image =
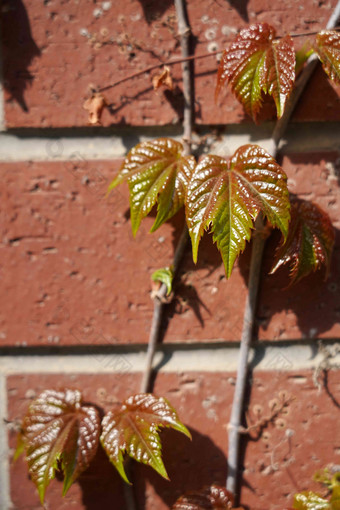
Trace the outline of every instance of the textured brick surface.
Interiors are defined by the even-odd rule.
[[[340,297],[339,293],[340,283],[340,229],[340,196],[339,181],[340,161],[339,154],[319,154],[292,155],[285,157],[282,164],[288,176],[288,183],[291,193],[296,194],[301,198],[315,203],[323,208],[329,215],[335,230],[336,239],[328,280],[324,280],[325,272],[322,270],[309,276],[287,290],[288,270],[280,270],[274,276],[265,276],[271,268],[274,246],[273,242],[268,243],[264,265],[264,276],[259,300],[258,317],[260,326],[259,337],[263,339],[285,339],[323,337],[339,337],[340,331]]]
[[[3,291],[1,295],[1,345],[74,345],[120,343],[147,343],[152,314],[150,275],[154,270],[172,263],[173,241],[177,242],[185,219],[180,214],[173,223],[164,226],[152,235],[148,233],[154,219],[146,219],[135,241],[132,237],[128,211],[128,192],[125,186],[114,192],[107,201],[103,198],[118,162],[78,162],[9,164],[1,166],[2,184],[1,280]],[[238,338],[246,287],[238,269],[227,286],[218,254],[208,237],[201,250],[198,271],[194,270],[189,247],[176,300],[167,314],[174,317],[166,334],[166,341],[177,342],[185,340],[216,339],[220,338],[233,340]],[[233,293],[237,296],[237,300],[228,298]]]
[[[152,0],[117,2],[99,2],[72,0],[50,0],[42,4],[33,0],[6,0],[3,4],[3,31],[4,79],[6,94],[5,114],[7,127],[84,126],[87,122],[87,113],[81,108],[91,85],[102,87],[156,63],[180,56],[175,13],[173,2]],[[277,30],[279,35],[286,33],[308,33],[324,28],[337,0],[328,0],[324,2],[289,0],[284,2],[261,0],[231,2],[190,0],[188,8],[197,55],[224,48],[235,32],[252,22],[270,22]],[[182,86],[180,65],[173,68],[175,90],[153,92],[151,84],[152,71],[106,92],[111,111],[104,111],[103,124],[160,125],[178,122],[182,115]],[[213,92],[215,85],[217,60],[215,56],[197,61],[195,70],[196,108],[197,123],[226,124],[246,121],[243,111],[229,91],[221,106],[214,105]],[[312,79],[295,116],[298,120],[340,120],[340,104],[334,88],[319,70]],[[302,45],[303,39],[299,38],[296,45]]]
[[[337,417],[337,399],[340,389],[339,372],[329,372],[327,391],[324,387],[320,392],[314,387],[311,372],[294,373],[254,373],[248,414],[252,421],[256,412],[260,411],[261,417],[269,415],[269,402],[285,393],[296,397],[288,409],[288,413],[269,425],[261,439],[248,441],[246,455],[243,461],[244,473],[244,485],[242,489],[242,503],[254,510],[281,510],[290,506],[294,492],[318,487],[310,480],[315,472],[330,463],[339,464],[340,438]],[[166,397],[177,409],[181,418],[191,431],[193,438],[192,443],[177,433],[162,432],[164,457],[171,483],[165,481],[145,467],[134,466],[135,487],[140,508],[166,510],[182,492],[196,489],[214,482],[224,484],[226,474],[227,428],[233,391],[233,374],[215,374],[181,373],[159,375],[156,380],[155,393]],[[116,402],[135,392],[139,384],[139,376],[135,374],[120,376],[74,376],[37,374],[30,376],[16,375],[8,378],[9,419],[17,423],[25,413],[31,398],[48,387],[59,388],[64,386],[82,389],[85,401],[95,402],[106,411]],[[65,499],[61,499],[61,482],[52,482],[47,492],[47,504],[50,509],[80,509],[117,508],[124,510],[123,487],[118,475],[100,451],[94,463],[71,489]],[[38,498],[34,487],[27,477],[24,461],[20,459],[11,468],[11,492],[14,509],[39,509]],[[14,423],[9,428],[10,446],[15,447]]]
[[[178,239],[184,220],[181,214],[154,234],[148,234],[153,218],[146,219],[135,241],[132,237],[128,217],[128,187],[122,186],[106,201],[103,196],[119,162],[88,162],[80,160],[71,162],[2,164],[0,168],[1,178],[1,256],[0,277],[2,286],[0,314],[1,345],[105,345],[109,343],[147,343],[152,314],[150,276],[155,269],[171,264],[174,243]],[[306,337],[335,337],[340,334],[339,261],[339,190],[338,183],[339,161],[337,154],[307,154],[286,156],[283,165],[288,174],[290,190],[303,198],[311,199],[329,212],[335,228],[337,239],[329,278],[325,283],[321,271],[288,290],[283,290],[287,285],[287,273],[283,270],[273,276],[267,276],[273,259],[274,239],[269,241],[266,251],[258,314],[259,339],[296,339]],[[198,264],[195,268],[188,248],[176,289],[176,299],[166,310],[163,330],[165,342],[216,340],[238,340],[240,336],[249,265],[249,248],[241,258],[230,279],[226,281],[219,254],[206,233],[200,247]]]

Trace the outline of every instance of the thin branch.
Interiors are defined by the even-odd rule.
[[[263,220],[262,215],[259,215],[255,223],[255,229],[252,248],[248,289],[248,294],[245,307],[243,327],[240,349],[236,383],[228,432],[229,441],[228,450],[228,464],[227,489],[236,496],[236,487],[238,476],[238,470],[241,417],[243,406],[246,383],[249,350],[252,338],[260,276],[260,270],[265,241],[261,234],[261,227],[263,230]]]
[[[175,0],[175,4],[178,22],[178,26],[183,57],[182,62],[183,83],[184,105],[183,136],[184,153],[189,156],[191,149],[191,144],[193,120],[193,90],[191,74],[191,70],[188,62],[191,58],[190,55],[190,29],[187,20],[185,5],[185,0]],[[162,284],[154,301],[154,310],[148,345],[146,360],[146,364],[141,384],[140,391],[144,393],[150,390],[150,384],[152,372],[152,364],[156,348],[160,333],[164,301],[167,291],[166,285]],[[188,238],[188,234],[187,227],[185,226],[175,251],[173,265],[173,274],[175,276],[184,252]]]
[[[143,374],[140,389],[140,393],[150,392],[152,369],[152,365],[160,333],[164,301],[167,291],[166,285],[162,284],[154,301],[154,310],[147,351],[145,368]],[[184,108],[184,119],[183,123],[184,139],[184,152],[189,155],[191,147],[190,142],[192,136],[193,110],[193,91],[189,66],[183,68],[183,82],[185,103]],[[184,4],[185,0],[180,0],[176,2],[177,15],[179,22],[179,28],[181,39],[182,53],[184,58],[183,61],[189,60],[189,44],[190,30],[186,22],[185,9]],[[173,274],[175,276],[184,253],[188,238],[188,234],[187,227],[185,226],[175,251],[173,263]],[[136,504],[133,491],[131,486],[125,486],[125,500],[128,510],[136,510]],[[185,41],[182,37],[182,31],[183,25],[185,28]],[[153,66],[154,69],[160,66]]]
[[[318,35],[316,34],[320,33],[320,29],[319,31],[308,32],[304,33],[293,34],[289,34],[291,38],[303,37],[307,37],[313,35]],[[333,27],[333,30],[339,30],[339,28],[337,28]],[[284,36],[282,36],[278,38],[280,39]]]
[[[149,339],[143,376],[140,388],[140,392],[143,393],[148,392],[150,388],[150,383],[152,371],[152,364],[155,353],[160,331],[164,301],[167,293],[167,289],[166,285],[162,284],[154,300],[154,308],[151,328],[150,331]],[[181,237],[179,241],[174,255],[173,272],[175,275],[187,244],[188,234],[186,226],[183,230]]]
[[[241,417],[244,399],[248,364],[249,350],[252,338],[260,277],[262,256],[265,243],[265,237],[260,235],[263,227],[263,221],[260,215],[255,224],[255,231],[252,250],[248,288],[248,294],[246,302],[245,309],[239,361],[235,391],[232,407],[229,429],[228,464],[227,488],[235,495],[236,505],[238,502],[237,484],[239,468],[239,452]],[[301,73],[300,77],[288,103],[282,118],[277,121],[272,137],[272,142],[270,152],[275,158],[278,151],[280,141],[286,129],[297,102],[314,70],[317,60],[317,55],[312,55],[308,60],[306,66]],[[331,29],[336,25],[340,15],[340,0],[339,0],[326,28]]]
[[[191,55],[184,57],[180,57],[163,62],[151,65],[139,71],[133,73],[123,78],[122,78],[111,84],[94,90],[96,92],[103,92],[113,88],[121,84],[138,77],[146,73],[150,72],[163,66],[171,66],[182,63],[208,58],[220,54],[224,51],[221,49],[198,55]],[[315,35],[319,33],[319,31],[314,31],[316,32],[312,32],[297,34],[290,34],[290,36],[294,38],[301,37],[305,37]],[[282,36],[277,38],[281,40]]]
[[[145,68],[139,71],[133,73],[111,84],[101,88],[95,90],[98,92],[103,92],[110,89],[115,87],[125,82],[135,78],[144,74],[150,72],[163,66],[170,66],[182,63],[201,59],[213,56],[219,54],[222,50],[215,51],[199,55],[192,55],[181,58],[181,57],[164,62],[152,65]]]
[[[134,491],[132,485],[131,485],[124,482],[124,497],[126,505],[127,510],[137,510],[137,505],[136,503]],[[124,464],[124,468],[129,480],[130,479],[132,478],[132,460],[129,456],[125,461]]]
[[[186,155],[189,155],[191,151],[191,147],[190,143],[192,135],[193,113],[193,93],[192,68],[191,63],[187,60],[183,60],[182,65],[183,86],[184,104],[183,134],[184,142],[184,151]],[[188,23],[185,2],[185,0],[175,0],[175,6],[177,15],[180,41],[183,59],[187,59],[190,55],[190,39],[191,31]]]

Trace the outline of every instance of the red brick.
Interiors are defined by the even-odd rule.
[[[268,244],[264,264],[264,271],[259,300],[258,316],[260,323],[259,338],[263,340],[273,339],[324,338],[340,337],[340,299],[339,295],[340,279],[339,269],[340,265],[340,229],[339,153],[329,154],[313,154],[298,154],[286,156],[283,161],[283,167],[288,176],[289,189],[293,193],[306,200],[314,202],[321,207],[329,214],[335,230],[336,240],[328,279],[325,282],[325,271],[321,270],[303,279],[297,285],[287,288],[289,280],[288,270],[280,270],[274,275],[268,275],[273,259],[273,255],[276,245],[273,238]]]
[[[295,373],[269,372],[253,374],[251,397],[248,412],[254,421],[254,406],[261,411],[261,417],[269,415],[269,403],[283,392],[296,398],[289,406],[287,414],[265,429],[265,436],[256,441],[247,441],[244,462],[244,481],[241,497],[242,503],[253,510],[269,509],[280,510],[291,506],[293,494],[299,491],[318,488],[312,480],[313,473],[331,463],[339,465],[340,439],[335,403],[340,387],[339,372],[329,372],[327,390],[318,391],[313,384],[313,375],[310,371]],[[169,508],[179,495],[188,490],[196,490],[207,484],[216,482],[223,485],[226,477],[227,430],[234,387],[232,382],[234,374],[190,373],[161,374],[156,378],[155,393],[168,398],[178,411],[180,417],[192,432],[193,442],[175,432],[162,432],[164,459],[172,483],[163,480],[146,467],[134,466],[135,487],[141,507],[147,510]],[[68,387],[82,389],[85,401],[99,404],[105,410],[135,391],[139,384],[139,375],[110,376],[88,375],[73,376],[37,374],[12,376],[8,378],[9,419],[18,422],[24,415],[31,398],[44,389]],[[65,499],[61,500],[61,483],[57,481],[52,482],[47,492],[47,502],[50,509],[117,508],[124,510],[123,495],[123,485],[113,468],[100,452],[94,463],[71,488]],[[24,462],[21,458],[11,468],[12,501],[16,509],[39,508],[38,498],[33,484],[28,479]],[[10,445],[15,448],[15,432],[11,426]]]
[[[137,0],[126,2],[112,3],[112,7],[96,18],[93,11],[101,9],[101,4],[55,0],[39,4],[33,0],[12,0],[3,9],[3,28],[4,78],[6,93],[5,115],[7,127],[41,127],[82,126],[87,124],[87,113],[81,108],[91,83],[101,88],[156,63],[181,55],[176,36],[177,28],[173,3],[151,0],[141,5]],[[191,0],[188,4],[189,17],[195,39],[195,53],[199,55],[217,49],[223,49],[235,31],[253,22],[270,22],[280,34],[314,32],[324,27],[337,0],[329,0],[320,4],[311,0],[286,0],[284,4],[278,1],[259,0],[237,3]],[[124,124],[141,126],[177,123],[182,114],[180,65],[173,69],[175,88],[173,93],[160,91],[156,93],[152,90],[151,77],[154,73],[143,75],[106,92],[108,102],[112,104],[112,113],[104,111],[103,125]],[[213,93],[215,86],[217,62],[215,57],[196,61],[196,122],[206,124],[227,124],[247,121],[241,107],[229,91],[221,106],[214,104]],[[319,70],[311,81],[295,116],[296,120],[340,120],[339,93]],[[142,5],[150,20],[145,20]],[[81,33],[90,33],[90,38]]]
[[[107,200],[103,199],[109,184],[118,166],[118,162],[80,161],[76,163],[66,162],[14,163],[1,165],[2,207],[1,281],[2,285],[0,321],[1,345],[73,345],[121,343],[147,343],[153,306],[150,296],[150,276],[157,268],[172,264],[173,243],[177,241],[184,223],[182,214],[152,235],[148,233],[153,221],[151,217],[145,220],[135,241],[131,234],[127,186],[122,186]],[[240,324],[245,296],[245,285],[237,269],[227,286],[218,252],[207,237],[200,251],[198,269],[194,268],[189,246],[177,299],[169,311],[173,318],[166,334],[166,341],[173,342],[239,338]],[[231,293],[238,295],[237,299],[230,299]]]
[[[0,321],[1,345],[106,345],[110,343],[147,343],[153,307],[150,297],[150,276],[155,269],[172,263],[173,241],[178,239],[184,220],[182,213],[154,234],[148,235],[153,218],[146,219],[135,241],[132,237],[128,217],[128,194],[125,185],[118,189],[108,201],[103,198],[118,163],[99,161],[64,162],[23,164],[19,163],[3,164],[0,169],[3,188],[2,207],[1,281],[2,285]],[[316,202],[330,214],[337,236],[329,279],[324,283],[322,271],[305,279],[295,287],[286,290],[289,275],[284,271],[268,276],[275,247],[274,240],[269,241],[265,257],[258,313],[261,340],[313,337],[327,338],[338,337],[340,333],[339,316],[340,305],[338,289],[340,285],[339,234],[339,190],[337,180],[337,154],[306,154],[286,156],[283,165],[288,174],[290,190]],[[176,299],[166,310],[164,318],[164,342],[192,342],[240,339],[249,265],[249,248],[241,257],[229,281],[225,279],[220,256],[207,233],[200,247],[197,267],[193,265],[189,245],[181,271],[181,279],[176,288]]]

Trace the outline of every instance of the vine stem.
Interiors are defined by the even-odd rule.
[[[190,58],[190,39],[191,31],[188,23],[185,4],[185,0],[175,0],[175,4],[178,22],[178,28],[180,39],[183,59],[182,60],[183,87],[184,103],[183,136],[184,155],[189,155],[191,151],[191,144],[193,121],[193,88],[191,67],[189,62]],[[162,284],[154,301],[154,309],[148,344],[145,367],[141,383],[140,390],[143,393],[149,391],[150,387],[153,360],[159,338],[164,304],[164,298],[166,297],[167,289],[166,285]],[[188,232],[185,224],[175,251],[173,263],[173,275],[175,276],[184,253],[188,238]]]
[[[175,0],[176,9],[178,21],[179,34],[181,39],[181,46],[183,58],[182,62],[184,106],[183,135],[183,143],[185,155],[189,155],[191,151],[191,144],[193,120],[193,85],[190,66],[187,62],[193,59],[190,56],[190,36],[191,32],[187,20],[185,4],[185,0]],[[151,384],[152,366],[160,333],[164,302],[167,292],[166,284],[162,284],[154,301],[154,309],[147,350],[144,370],[140,387],[140,392],[143,393],[150,391]],[[176,248],[173,261],[173,275],[175,276],[183,256],[188,240],[188,231],[185,225]],[[128,510],[136,510],[137,506],[131,485],[125,485],[125,501]],[[119,81],[119,84],[147,71],[142,71]],[[125,468],[129,470],[132,466],[128,461]],[[158,67],[158,65],[147,69],[149,71]],[[109,86],[99,90],[102,91],[112,87],[113,86]]]
[[[141,393],[145,393],[149,390],[150,386],[153,359],[155,354],[160,331],[164,301],[167,291],[166,285],[162,284],[154,300],[154,308],[152,322],[151,326],[144,370],[140,390]],[[184,253],[188,238],[187,228],[185,227],[183,230],[174,255],[173,274],[176,274],[178,267]]]
[[[251,344],[260,278],[262,258],[266,237],[263,233],[263,218],[260,214],[255,223],[255,232],[253,238],[248,287],[248,293],[245,306],[243,325],[235,390],[228,430],[229,443],[228,448],[228,471],[226,488],[235,495],[235,505],[238,506],[239,495],[237,491],[237,485],[239,469],[239,455],[241,418],[244,400],[250,344]],[[272,135],[270,153],[275,158],[278,152],[280,142],[285,132],[292,114],[299,99],[318,62],[318,58],[314,53],[308,60],[305,67],[302,71],[285,109],[283,116],[277,122]],[[326,29],[331,29],[335,27],[340,16],[340,0],[339,0],[327,24]]]
[[[139,71],[134,72],[129,75],[124,77],[109,85],[95,89],[96,92],[104,92],[113,88],[121,84],[138,77],[146,73],[150,72],[159,68],[163,66],[172,66],[177,64],[184,63],[207,58],[220,54],[224,51],[221,49],[198,55],[189,55],[177,58],[151,65]],[[307,32],[309,33],[293,34],[289,34],[293,38],[302,37],[306,37],[318,34],[318,32]],[[328,29],[335,28],[335,25],[331,27],[325,27]]]

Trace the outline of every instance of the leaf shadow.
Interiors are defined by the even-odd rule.
[[[193,311],[196,318],[200,324],[201,328],[204,328],[203,309],[208,315],[212,315],[211,311],[205,303],[200,289],[198,290],[200,280],[204,280],[213,274],[216,269],[220,267],[222,263],[220,255],[215,245],[213,244],[211,236],[204,235],[200,243],[200,251],[197,264],[194,263],[192,257],[191,242],[188,236],[187,246],[176,277],[174,283],[175,298],[167,305],[162,325],[161,338],[164,338],[170,322],[174,315],[186,313],[189,308]],[[184,209],[173,217],[170,221],[174,227],[172,244],[174,252],[175,250],[185,222]],[[178,227],[178,222],[180,222],[181,228]]]
[[[96,510],[99,508],[114,508],[125,509],[124,488],[124,483],[117,471],[108,459],[106,454],[101,446],[99,446],[95,457],[86,471],[79,477],[78,482],[81,490],[83,507],[87,510]]]
[[[340,399],[336,397],[332,391],[329,386],[329,374],[328,370],[324,370],[322,376],[322,384],[325,391],[327,395],[330,399],[336,408],[340,409]]]
[[[32,37],[30,23],[25,6],[21,0],[6,0],[2,6],[2,32],[3,54],[3,65],[4,87],[11,97],[14,100],[19,104],[23,111],[27,112],[28,108],[24,96],[24,92],[33,81],[34,75],[30,73],[29,68],[33,59],[40,56],[41,52]]]
[[[292,118],[293,122],[297,118],[300,120],[309,121],[330,122],[339,120],[340,97],[330,79],[329,79],[324,71],[320,62],[319,61],[313,74],[307,84],[303,94],[298,103],[294,111]]]
[[[254,338],[279,340],[310,339],[317,338],[324,333],[328,332],[339,322],[340,310],[340,230],[335,228],[335,243],[330,267],[329,278],[325,280],[326,270],[322,268],[302,279],[294,285],[289,286],[290,281],[288,264],[271,275],[269,273],[273,265],[275,251],[280,241],[281,236],[278,231],[273,231],[266,243],[261,272],[261,282],[259,291],[255,325]],[[248,261],[244,264],[240,264],[241,273],[246,283],[248,283],[250,256]],[[248,245],[247,251],[250,255],[251,250]]]
[[[138,99],[142,99],[144,95],[153,94],[161,95],[177,116],[173,120],[173,124],[180,124],[183,119],[184,99],[183,91],[174,80],[175,84],[173,90],[165,89],[158,91],[154,91],[153,87],[149,86],[144,88],[138,92],[129,96],[125,94],[121,95],[119,104],[110,103],[107,108],[110,115],[113,116],[118,115],[120,111],[124,111],[124,108],[130,105]],[[201,119],[201,111],[198,102],[195,106],[195,119]],[[118,122],[119,125],[125,125],[125,120],[123,115],[122,117]],[[205,74],[212,74],[215,71],[213,71]],[[150,81],[153,74],[150,74]],[[111,125],[115,125],[114,121]],[[199,74],[203,76],[203,73]]]
[[[245,22],[249,23],[249,19],[247,7],[249,0],[224,0],[228,2],[232,8],[234,8]],[[213,0],[218,4],[221,6],[223,2],[223,0]]]
[[[148,497],[152,491],[170,508],[181,495],[187,492],[197,491],[208,485],[215,483],[224,487],[226,477],[227,467],[226,457],[222,450],[207,436],[194,429],[190,428],[192,441],[183,435],[170,429],[162,429],[161,434],[163,460],[171,481],[165,480],[149,467],[132,461],[130,465],[130,480],[134,482],[131,488],[139,510],[146,510]],[[82,494],[82,504],[86,510],[96,510],[100,508],[118,508],[122,510],[129,510],[125,498],[126,484],[122,480],[114,467],[109,461],[103,449],[99,447],[96,456],[89,467],[80,477],[78,481]]]
[[[135,489],[139,505],[139,510],[145,510],[147,505],[147,492],[154,492],[169,509],[179,497],[186,492],[197,491],[208,485],[215,483],[224,486],[227,472],[227,463],[225,455],[209,437],[190,427],[192,438],[191,442],[184,436],[172,430],[166,429],[161,432],[163,448],[163,460],[170,478],[171,482],[165,480],[148,468],[142,465],[134,465],[135,471]]]
[[[173,283],[174,297],[171,302],[165,305],[159,337],[159,342],[161,342],[165,336],[172,318],[176,315],[184,314],[190,307],[202,328],[204,327],[203,309],[208,315],[212,315],[211,311],[197,289],[197,283],[213,273],[222,263],[220,256],[212,241],[211,236],[205,235],[200,244],[200,253],[198,263],[195,265],[192,259],[191,243],[189,236],[183,257],[179,266],[178,272]],[[158,230],[156,233],[151,234],[150,243],[148,248],[159,268],[170,263],[163,263],[164,259],[168,261],[172,261],[173,256],[169,256],[169,252],[168,245],[163,247],[156,239]],[[174,254],[185,224],[185,218],[184,207],[165,223],[172,226],[171,234],[172,254]],[[147,216],[154,219],[157,214],[157,206],[155,206]],[[147,232],[142,221],[138,236]],[[127,209],[124,214],[125,221],[128,221],[130,217],[130,209]],[[201,275],[204,270],[204,276]]]
[[[145,20],[149,24],[158,19],[173,5],[173,0],[162,0],[161,2],[158,0],[138,0],[142,7]]]

